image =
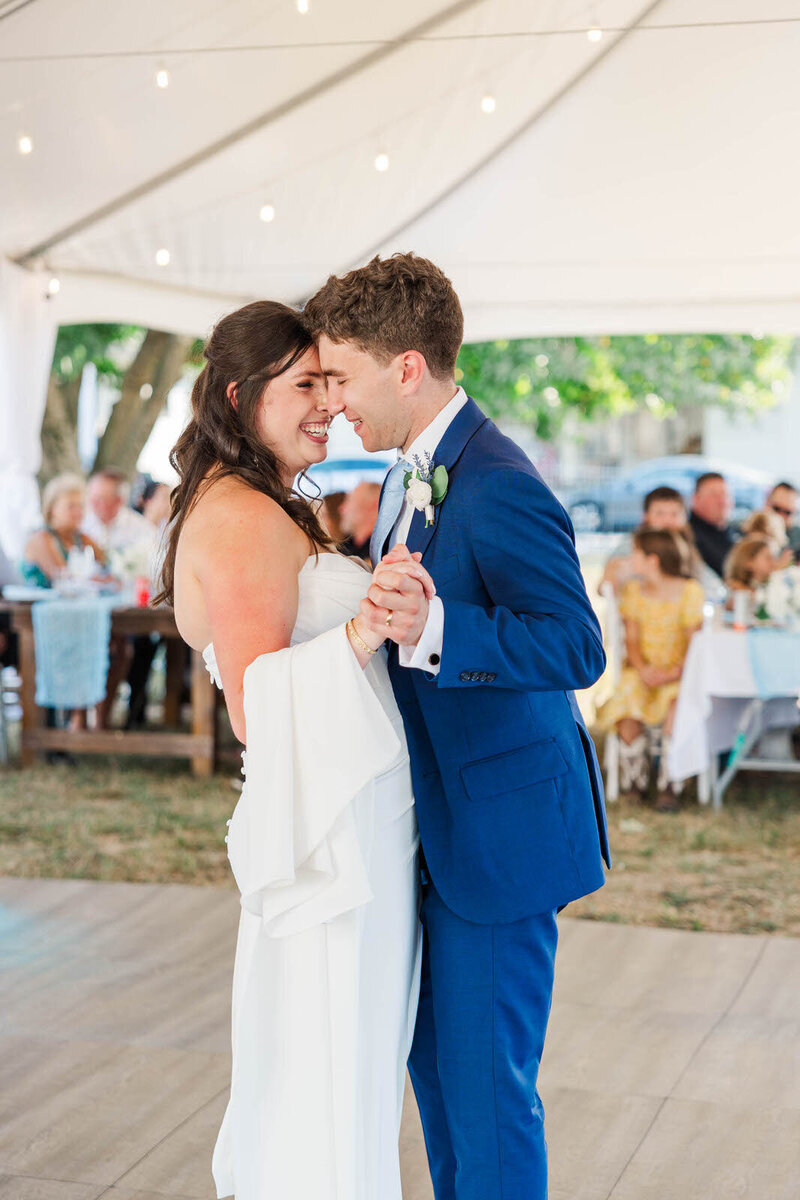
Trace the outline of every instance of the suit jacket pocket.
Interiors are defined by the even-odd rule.
[[[544,739],[505,753],[495,755],[461,766],[461,780],[471,800],[479,800],[510,793],[567,773],[568,765],[555,738]]]

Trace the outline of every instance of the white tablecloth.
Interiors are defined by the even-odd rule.
[[[695,634],[690,645],[682,678],[669,754],[669,773],[673,780],[680,781],[702,773],[709,768],[713,756],[733,746],[745,706],[759,694],[752,668],[746,634],[729,629],[704,629]],[[800,720],[796,697],[783,696],[766,700],[763,721],[766,728],[793,726]]]

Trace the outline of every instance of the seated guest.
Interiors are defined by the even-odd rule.
[[[634,535],[634,562],[636,577],[622,587],[619,609],[625,628],[626,658],[615,694],[599,708],[597,718],[600,728],[617,730],[620,740],[620,767],[622,791],[643,796],[649,784],[648,741],[644,727],[661,726],[663,735],[656,807],[660,811],[675,811],[682,786],[670,783],[667,770],[668,748],[684,662],[692,635],[702,625],[704,596],[701,584],[691,576],[690,546],[678,532],[667,530],[656,531],[643,526]]]
[[[89,545],[100,568],[106,560],[99,546],[80,531],[83,519],[85,487],[82,478],[71,474],[63,474],[51,480],[45,487],[42,497],[42,509],[46,528],[33,533],[26,544],[20,570],[25,581],[36,586],[49,588],[66,569],[70,550],[74,548],[82,550]],[[72,710],[68,728],[75,730],[86,729],[86,710]],[[51,711],[47,720],[53,724],[55,714]]]
[[[128,487],[124,473],[115,467],[101,469],[90,478],[87,489],[87,510],[83,525],[84,532],[106,551],[121,551],[143,542],[156,543],[153,527],[144,516],[127,506]]]
[[[369,560],[369,542],[377,520],[381,488],[378,483],[364,481],[345,497],[340,510],[340,520],[342,531],[347,538],[339,548],[343,554]]]
[[[787,533],[788,542],[794,553],[794,560],[800,564],[800,526],[797,522],[798,510],[798,490],[791,482],[783,481],[776,484],[767,498],[767,507],[777,514],[783,522]]]
[[[722,579],[726,558],[736,541],[729,525],[733,504],[730,490],[723,476],[717,472],[709,472],[697,477],[689,522],[700,557]]]
[[[338,491],[326,495],[322,500],[319,512],[320,519],[334,542],[338,544],[344,542],[344,534],[341,527],[341,507],[346,497],[346,492]]]
[[[23,560],[20,565],[20,572],[26,582],[48,589],[66,568],[70,549],[90,546],[98,564],[103,565],[106,559],[101,548],[81,531],[84,514],[85,487],[83,482],[77,475],[63,474],[51,480],[44,489],[42,503],[45,528],[32,534],[26,543]]]
[[[764,534],[751,533],[736,544],[726,560],[724,575],[726,585],[731,592],[744,590],[751,592],[768,581],[771,575],[779,566],[770,538]],[[727,607],[732,607],[732,601],[730,597]]]
[[[653,529],[669,529],[679,531],[685,530],[687,525],[687,515],[684,499],[680,492],[671,487],[663,486],[654,489],[645,496],[641,523]],[[615,593],[634,575],[633,560],[634,545],[632,535],[625,535],[607,561],[599,590],[602,590],[604,584],[610,583]]]
[[[159,531],[163,531],[169,519],[171,491],[168,485],[154,480],[149,480],[142,489],[139,499],[135,509]]]
[[[757,534],[768,539],[779,568],[784,568],[794,563],[794,554],[788,543],[788,536],[786,527],[780,516],[772,508],[767,507],[750,515],[742,525],[741,529],[744,536]]]

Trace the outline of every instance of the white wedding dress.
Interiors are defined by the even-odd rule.
[[[228,850],[242,905],[233,980],[231,1096],[214,1151],[212,1168],[218,1197],[236,1196],[236,1200],[401,1200],[398,1143],[406,1064],[416,1016],[420,955],[416,856],[418,840],[405,738],[382,651],[362,671],[348,642],[344,623],[357,612],[371,576],[354,561],[331,553],[308,559],[300,574],[298,618],[289,648],[260,656],[245,671],[244,698],[247,738],[244,788],[228,827]],[[212,645],[203,654],[211,675],[220,683]]]

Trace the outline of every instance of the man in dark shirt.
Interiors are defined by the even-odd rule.
[[[788,542],[794,553],[795,561],[800,563],[800,526],[796,523],[800,499],[797,488],[791,483],[783,480],[775,485],[767,498],[767,506],[781,517],[786,527]]]
[[[723,476],[715,471],[700,475],[696,482],[689,523],[693,531],[698,552],[707,565],[722,579],[724,573],[724,563],[736,540],[729,526],[733,504],[730,490]]]

